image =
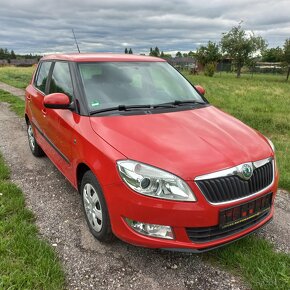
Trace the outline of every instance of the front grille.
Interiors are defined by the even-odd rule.
[[[273,162],[271,161],[264,165],[255,169],[254,169],[252,177],[248,180],[244,180],[238,176],[227,176],[204,180],[200,180],[196,181],[196,183],[208,201],[212,203],[217,203],[230,201],[246,197],[262,190],[269,186],[272,182],[274,173],[273,166]]]
[[[186,228],[186,231],[189,238],[192,242],[201,243],[203,243],[211,241],[218,239],[235,234],[248,228],[257,224],[268,216],[270,212],[270,209],[261,214],[248,220],[242,222],[222,229],[218,226],[209,227],[197,228]]]

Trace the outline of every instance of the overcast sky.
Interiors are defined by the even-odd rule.
[[[77,37],[81,51],[110,52],[124,52],[125,47],[132,48],[135,53],[148,53],[150,47],[158,46],[162,51],[185,51],[194,50],[210,40],[216,42],[220,40],[222,34],[242,20],[244,28],[252,31],[266,39],[270,47],[282,46],[286,38],[290,38],[290,0],[207,0],[203,1],[185,0],[131,0],[66,0],[0,0],[0,47],[12,49],[17,53],[35,53],[72,52],[76,51],[71,30],[73,27]]]

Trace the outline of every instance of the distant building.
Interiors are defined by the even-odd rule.
[[[9,64],[8,61],[9,60],[1,59],[0,60],[0,66],[4,66]]]
[[[169,63],[174,67],[177,69],[184,69],[193,70],[198,68],[197,60],[195,58],[187,57],[176,57],[174,58],[170,58],[166,59],[168,63]]]
[[[216,71],[217,70],[219,72],[224,71],[229,72],[233,70],[232,63],[233,65],[233,59],[231,58],[225,57],[227,58],[224,58],[217,63]]]
[[[283,67],[281,62],[257,62],[254,68],[253,67],[253,72],[264,73],[282,73],[284,72]]]
[[[14,59],[10,60],[10,64],[12,65],[19,66],[33,66],[33,65],[38,63],[39,60],[36,58],[34,59]]]

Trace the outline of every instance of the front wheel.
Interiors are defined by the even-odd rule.
[[[38,144],[35,138],[33,129],[31,124],[28,120],[27,127],[27,131],[29,146],[31,151],[34,156],[39,157],[44,156],[44,153],[42,149]]]
[[[109,242],[113,240],[114,236],[112,232],[111,227],[107,206],[103,195],[102,190],[95,176],[91,171],[87,171],[84,175],[81,184],[81,192],[82,202],[86,220],[89,228],[91,232],[98,241],[105,242]]]

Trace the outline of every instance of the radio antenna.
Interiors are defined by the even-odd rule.
[[[74,37],[75,43],[77,47],[79,54],[80,52],[80,51],[76,37],[74,31],[74,29],[72,29],[72,32]]]

